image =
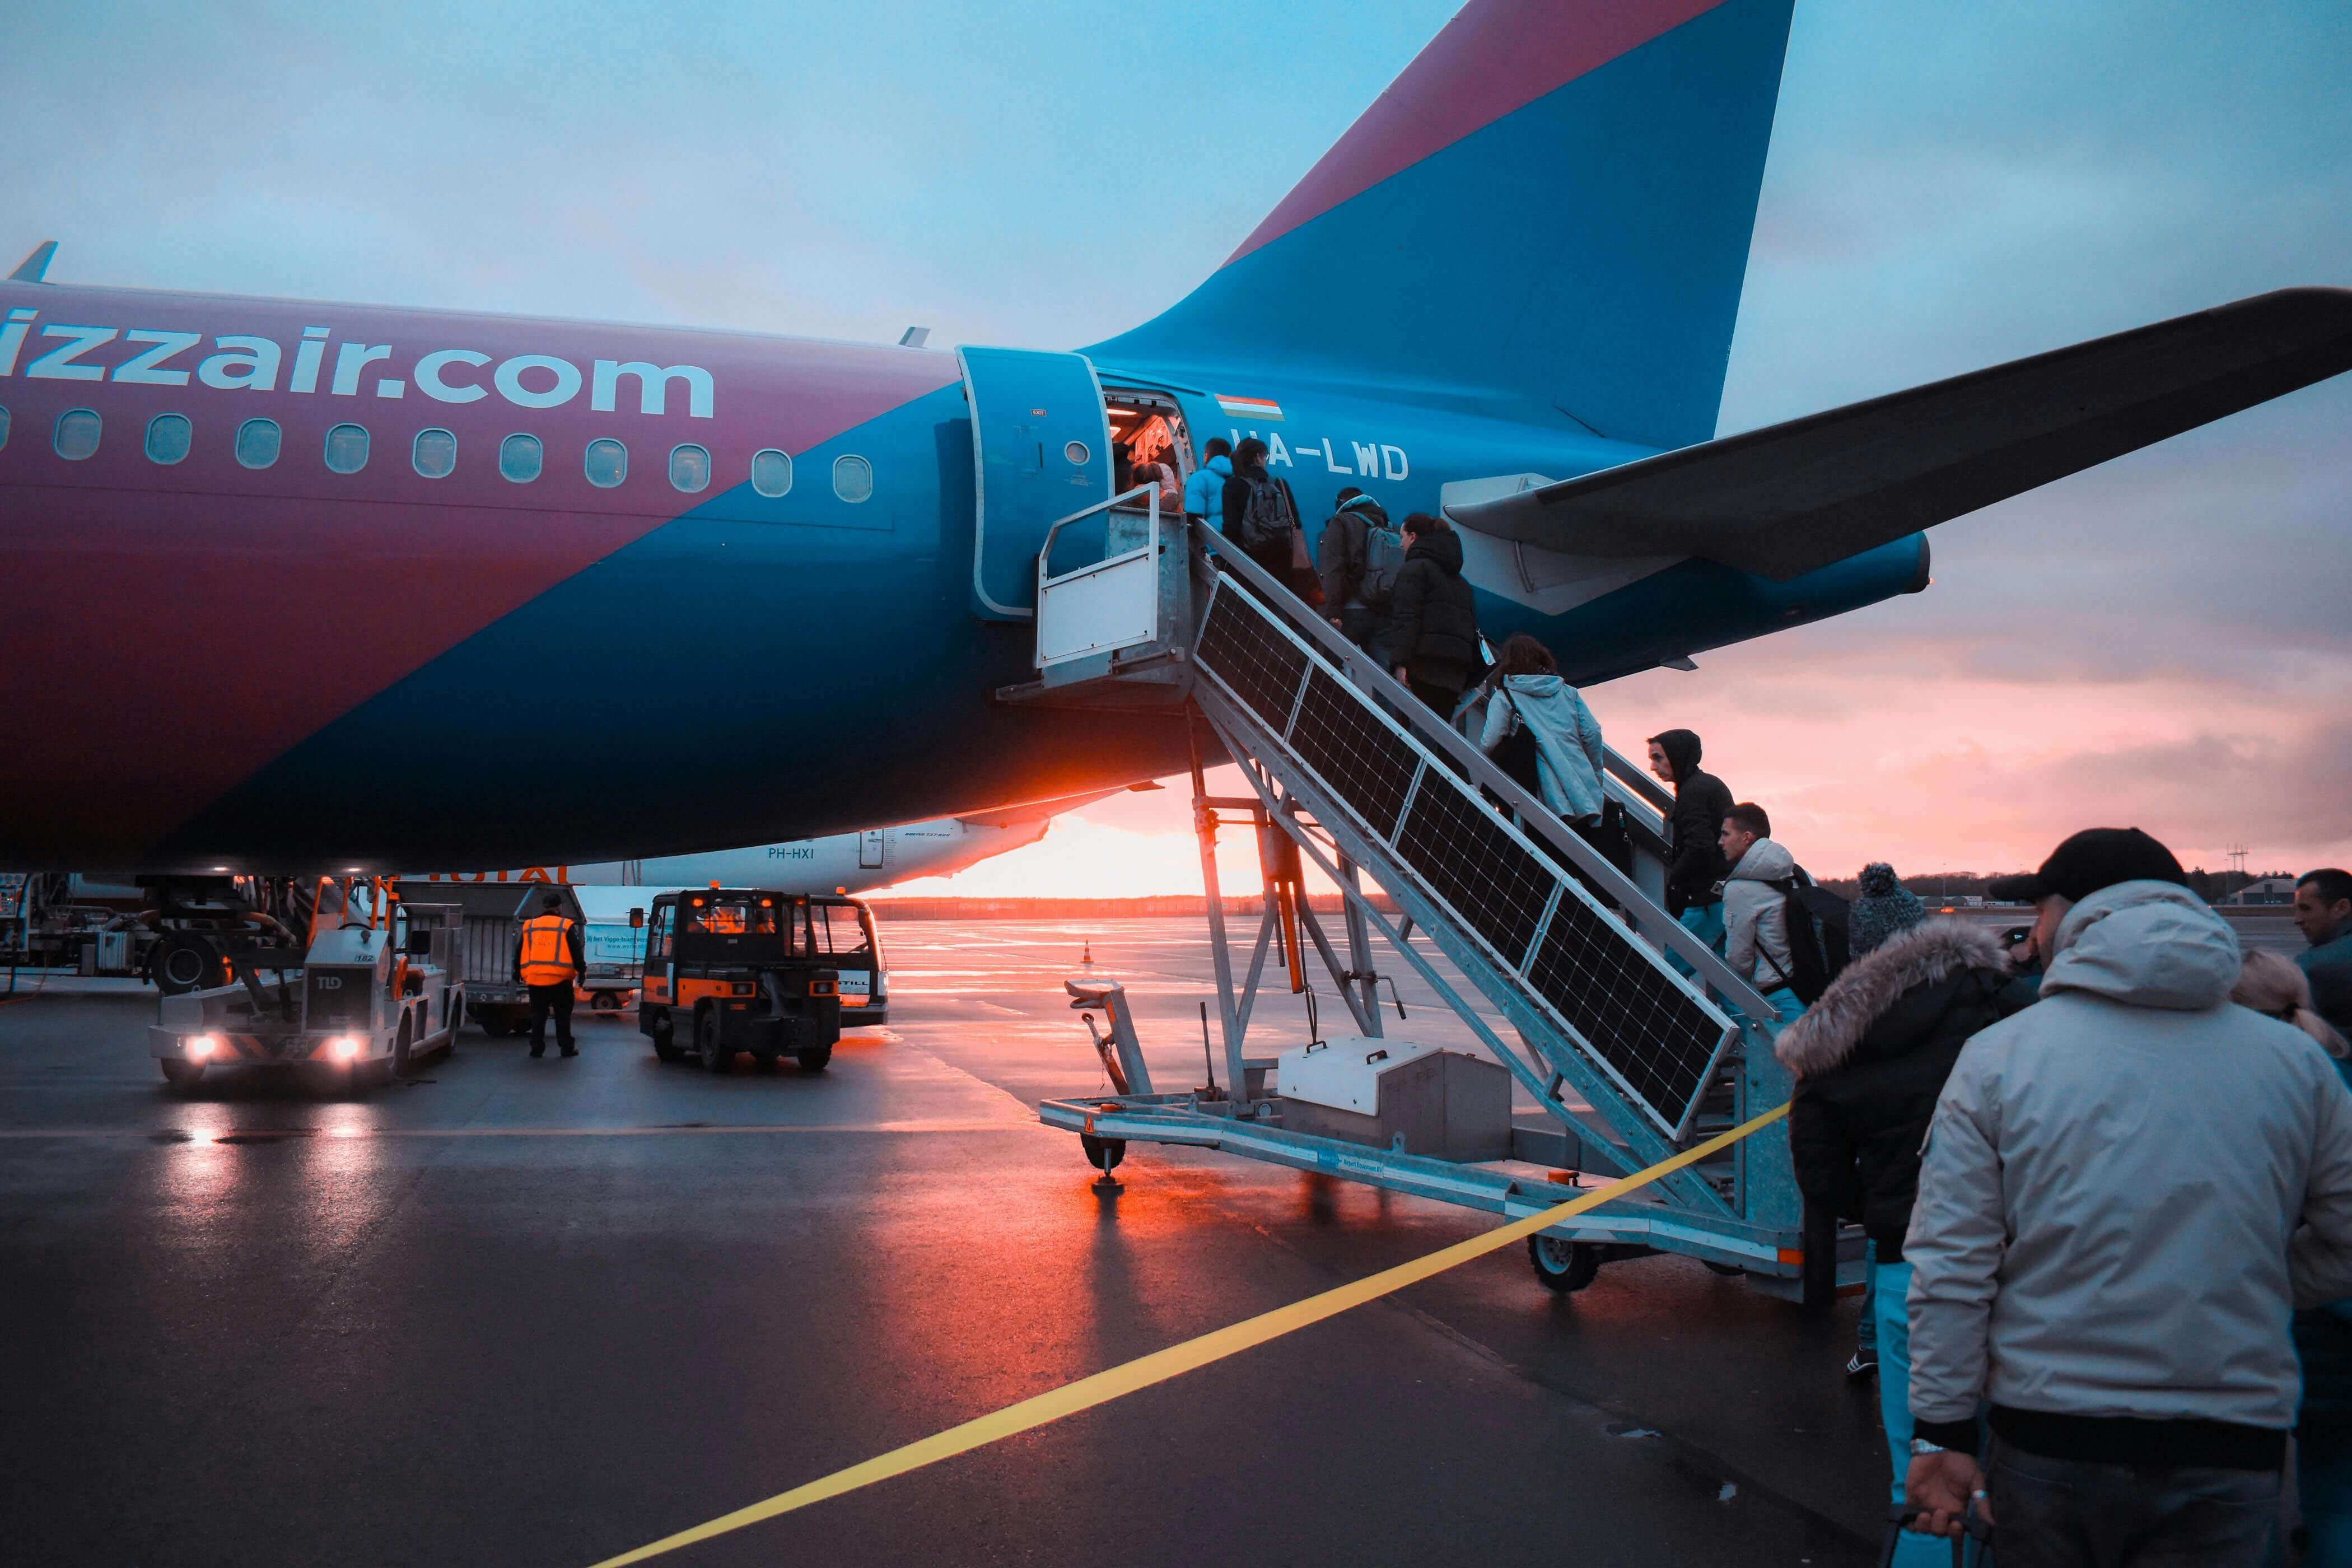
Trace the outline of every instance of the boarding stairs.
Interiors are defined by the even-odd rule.
[[[1130,1021],[1113,1016],[1116,1044],[1099,1042],[1123,1094],[1045,1103],[1042,1120],[1086,1137],[1090,1156],[1129,1139],[1213,1147],[1517,1217],[1561,1201],[1562,1184],[1643,1170],[1786,1100],[1790,1082],[1769,1051],[1773,1006],[1662,907],[1667,795],[1613,751],[1604,785],[1623,811],[1636,853],[1631,877],[1580,838],[1316,613],[1219,534],[1160,514],[1145,489],[1055,522],[1039,556],[1036,593],[1037,679],[998,693],[1008,703],[1097,710],[1182,707],[1195,737],[1194,784],[1223,1035],[1223,1086],[1179,1093],[1154,1093]],[[1294,921],[1323,962],[1357,1034],[1382,1037],[1384,1023],[1370,937],[1375,931],[1438,993],[1542,1110],[1515,1119],[1511,1161],[1466,1165],[1287,1131],[1267,1082],[1275,1060],[1246,1052],[1250,1007],[1284,921]],[[1559,1238],[1608,1257],[1654,1249],[1689,1253],[1782,1295],[1798,1292],[1802,1224],[1782,1129],[1776,1125],[1721,1154],[1569,1222]],[[1213,851],[1216,828],[1244,820],[1259,831],[1269,891],[1245,980],[1236,983]],[[1276,895],[1293,846],[1347,894],[1342,941],[1335,943],[1301,896],[1278,908]],[[1207,742],[1239,763],[1249,795],[1210,796],[1201,766]],[[1499,1031],[1430,958],[1433,946],[1509,1025]],[[1835,1285],[1818,1260],[1805,1293],[1818,1301]],[[1103,1005],[1103,991],[1072,984],[1079,1005]],[[1366,881],[1389,894],[1395,916],[1369,896]]]

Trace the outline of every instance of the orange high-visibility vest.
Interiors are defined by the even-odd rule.
[[[529,919],[522,926],[520,942],[520,970],[523,982],[529,985],[551,985],[571,982],[577,973],[572,959],[569,935],[573,923],[560,914],[548,913]]]

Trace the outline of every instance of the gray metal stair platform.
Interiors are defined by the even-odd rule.
[[[1193,528],[1181,549],[1157,552],[1156,617],[1077,605],[1056,592],[1078,575],[1040,576],[1039,646],[1078,640],[1053,626],[1058,614],[1082,609],[1087,625],[1155,626],[1125,659],[1107,651],[1072,658],[1000,699],[1059,706],[1165,707],[1181,700],[1242,771],[1250,798],[1213,800],[1195,764],[1196,820],[1207,836],[1242,807],[1259,830],[1276,829],[1348,894],[1348,956],[1340,958],[1310,913],[1300,915],[1360,1032],[1377,1037],[1382,1028],[1367,936],[1376,931],[1433,986],[1560,1131],[1555,1141],[1526,1129],[1515,1149],[1573,1151],[1585,1166],[1614,1176],[1656,1163],[1787,1099],[1789,1082],[1769,1050],[1776,1010],[1661,907],[1666,797],[1612,752],[1606,786],[1625,811],[1637,860],[1630,878],[1516,785],[1459,733],[1222,536]],[[1248,1097],[1247,1016],[1277,921],[1273,879],[1246,984],[1233,981],[1213,852],[1203,845],[1229,1088],[1213,1099],[1202,1094],[1045,1102],[1041,1118],[1087,1136],[1091,1152],[1124,1138],[1207,1146],[1510,1215],[1558,1201],[1558,1186],[1501,1167],[1463,1166],[1340,1143],[1282,1130],[1279,1100]],[[1801,1214],[1782,1129],[1772,1127],[1706,1163],[1571,1221],[1566,1242],[1690,1252],[1786,1295],[1799,1270]],[[1433,944],[1511,1026],[1505,1040],[1430,963],[1418,942]],[[1403,919],[1393,919],[1363,890],[1358,873],[1385,892]]]

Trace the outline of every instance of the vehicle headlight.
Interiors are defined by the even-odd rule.
[[[336,1059],[346,1061],[353,1060],[360,1055],[361,1043],[356,1037],[347,1035],[335,1038],[331,1044],[331,1052]]]
[[[182,1042],[184,1054],[192,1059],[205,1059],[220,1049],[221,1042],[217,1037],[206,1033],[185,1037]]]

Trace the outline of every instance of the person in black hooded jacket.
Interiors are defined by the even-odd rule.
[[[1720,839],[1724,821],[1735,801],[1722,780],[1699,769],[1703,748],[1700,737],[1692,731],[1675,728],[1649,738],[1649,764],[1654,773],[1675,787],[1675,806],[1671,815],[1669,862],[1665,877],[1665,909],[1703,942],[1719,948],[1726,933],[1720,886],[1733,869],[1723,855]],[[1694,971],[1679,955],[1669,955],[1671,963],[1687,977]]]
[[[1406,558],[1391,594],[1391,618],[1387,656],[1397,678],[1443,719],[1450,721],[1463,693],[1481,668],[1474,593],[1460,573],[1465,555],[1460,539],[1436,517],[1415,512],[1405,519],[1402,529],[1408,542]]]
[[[1902,1253],[1919,1183],[1923,1145],[1941,1091],[1963,1047],[1973,1035],[2018,1011],[2032,999],[2010,972],[1995,935],[1960,920],[1932,919],[1898,932],[1848,963],[1808,1011],[1779,1032],[1774,1056],[1797,1079],[1789,1113],[1789,1138],[1797,1180],[1810,1215],[1859,1217],[1874,1251],[1869,1293],[1874,1312],[1882,1415],[1895,1464],[1891,1500],[1901,1505],[1911,1436],[1907,1301],[1910,1268]],[[1895,1561],[1943,1562],[1944,1542],[1906,1534]]]

